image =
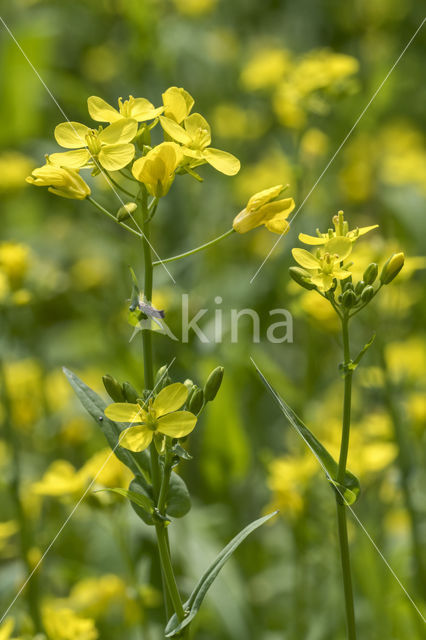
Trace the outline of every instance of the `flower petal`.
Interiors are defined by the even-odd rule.
[[[106,169],[112,171],[118,170],[124,167],[133,159],[135,152],[135,148],[133,144],[109,144],[102,147],[98,155],[99,163]]]
[[[317,236],[311,236],[307,234],[301,233],[300,233],[298,237],[300,241],[306,244],[311,245],[320,245],[324,244],[330,239],[326,236],[319,237]]]
[[[174,86],[169,88],[162,94],[163,102],[165,109],[164,113],[166,117],[174,119],[179,124],[188,116],[194,104],[194,100],[190,94],[182,88],[179,88]]]
[[[109,125],[99,134],[98,138],[101,143],[108,144],[129,143],[136,135],[138,126],[136,120],[132,119],[121,118],[121,119]]]
[[[279,195],[283,189],[283,185],[276,185],[276,186],[263,190],[251,196],[246,206],[247,211],[252,211],[257,209],[265,204],[269,202]]]
[[[139,122],[142,122],[148,120],[153,119],[159,115],[164,112],[164,107],[155,108],[153,104],[148,100],[144,98],[137,98],[133,100],[130,111],[130,117],[133,118]]]
[[[194,113],[186,118],[183,123],[185,128],[196,148],[200,149],[204,149],[210,145],[211,141],[211,131],[210,126],[206,119],[198,113]]]
[[[49,156],[49,160],[53,165],[76,169],[80,168],[86,165],[91,158],[90,152],[86,149],[77,149],[69,151],[60,153],[54,153]]]
[[[176,411],[163,416],[157,421],[157,430],[160,432],[173,438],[180,438],[189,434],[194,428],[197,421],[197,417],[189,411]]]
[[[153,408],[158,416],[162,416],[178,409],[185,403],[188,395],[188,389],[183,383],[174,383],[163,388],[156,397],[153,403]]]
[[[160,123],[164,131],[174,140],[182,144],[186,145],[190,144],[192,140],[190,135],[178,124],[169,118],[164,116],[160,116]]]
[[[99,97],[95,96],[92,96],[87,99],[89,113],[92,119],[99,122],[106,122],[111,123],[122,119],[122,117],[118,110],[111,106],[106,101]]]
[[[143,422],[145,418],[145,413],[139,405],[131,403],[113,403],[106,407],[104,412],[107,417],[116,422],[132,423],[136,421],[139,423]]]
[[[309,252],[307,250],[299,248],[295,248],[292,250],[292,254],[295,260],[303,267],[309,269],[319,269],[321,265],[319,260]]]
[[[132,451],[137,452],[145,450],[152,442],[154,432],[143,425],[138,426],[133,426],[123,431],[119,439],[119,444],[123,447]]]
[[[239,172],[241,165],[239,160],[231,154],[214,148],[209,148],[204,150],[203,155],[206,161],[217,170],[226,175],[233,176]]]
[[[270,231],[281,235],[285,235],[290,230],[290,225],[286,219],[287,214],[282,215],[278,214],[273,218],[265,223],[265,227]]]
[[[89,127],[77,122],[65,122],[56,126],[54,133],[55,138],[59,145],[65,148],[74,149],[86,146],[86,136],[90,131]]]
[[[337,254],[340,260],[344,260],[352,251],[352,243],[350,239],[344,236],[336,236],[325,243],[324,247],[324,251],[333,254]]]

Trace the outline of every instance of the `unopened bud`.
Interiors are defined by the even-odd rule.
[[[356,284],[354,291],[355,290],[356,295],[360,295],[364,289],[366,283],[362,280]]]
[[[353,307],[356,303],[357,301],[357,297],[355,293],[352,289],[347,289],[343,294],[342,299],[342,303],[345,308],[349,308]]]
[[[367,285],[363,290],[361,294],[361,300],[365,303],[369,302],[372,298],[374,295],[374,289],[371,285]]]
[[[105,389],[110,397],[114,402],[124,402],[125,398],[120,384],[115,378],[108,374],[105,374],[102,378]]]
[[[123,383],[122,388],[124,396],[127,402],[132,403],[136,403],[139,397],[139,395],[135,389],[130,383],[126,381],[126,382]]]
[[[397,275],[402,268],[404,264],[405,258],[404,253],[400,252],[401,253],[394,254],[390,257],[383,267],[380,277],[382,284],[386,285],[390,283]]]
[[[368,285],[369,285],[373,284],[377,277],[378,273],[378,265],[375,263],[370,263],[364,272],[363,277],[364,282]]]
[[[194,386],[194,389],[190,397],[188,404],[188,410],[193,414],[197,415],[201,409],[204,403],[204,393],[203,389]]]
[[[304,288],[308,290],[312,290],[316,288],[314,284],[310,280],[310,276],[309,272],[301,268],[297,267],[289,267],[289,273],[292,279],[298,284]]]
[[[155,378],[154,387],[156,391],[160,391],[163,388],[171,383],[171,379],[168,373],[168,365],[164,365],[159,368],[156,374]]]
[[[224,372],[224,368],[220,366],[212,371],[209,376],[206,382],[204,389],[204,393],[205,401],[208,402],[214,400],[219,389],[222,383]]]
[[[137,208],[137,204],[133,202],[130,202],[123,205],[123,206],[118,209],[116,216],[118,221],[121,222],[125,220],[130,217]]]
[[[350,290],[353,291],[354,289],[354,287],[351,281],[348,281],[344,283],[343,287],[343,291],[345,292]]]

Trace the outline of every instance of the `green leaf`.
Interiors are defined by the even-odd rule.
[[[347,505],[351,505],[357,500],[360,493],[360,484],[358,478],[346,469],[345,476],[344,488],[337,483],[338,468],[338,464],[327,450],[287,404],[283,400],[266,379],[257,366],[255,365],[256,369],[265,385],[277,402],[282,412],[290,423],[300,435],[314,455],[323,469],[330,483],[341,496]]]
[[[182,517],[188,513],[191,508],[191,499],[185,482],[179,475],[173,472],[171,474],[169,487],[166,504],[166,510],[167,514],[176,518]]]
[[[148,514],[154,514],[154,505],[152,500],[144,494],[133,491],[120,488],[104,488],[95,492],[105,491],[112,492],[127,498],[130,502],[136,505],[144,510]]]
[[[144,473],[149,478],[150,470],[149,456],[147,451],[136,453],[130,451],[118,445],[118,440],[121,432],[129,426],[115,422],[107,418],[104,413],[104,410],[108,404],[94,391],[89,387],[73,373],[64,367],[63,371],[74,390],[84,408],[94,419],[103,432],[109,445],[119,460],[125,464],[134,474]]]
[[[370,340],[366,343],[359,353],[353,361],[353,363],[356,367],[359,363],[366,352],[375,340],[376,334],[373,334],[373,335]]]
[[[192,592],[188,600],[183,606],[188,615],[180,623],[175,613],[170,619],[166,627],[165,632],[166,637],[174,637],[194,619],[210,587],[226,562],[237,548],[248,536],[252,532],[276,515],[277,511],[256,520],[247,526],[230,541],[224,548],[203,575]]]
[[[140,502],[147,501],[153,505],[153,497],[152,488],[146,481],[144,477],[138,474],[131,482],[129,486],[129,490],[132,494],[140,496]],[[139,504],[136,500],[132,500],[131,505],[136,514],[148,525],[155,525],[155,520],[151,511],[147,512],[145,508]]]

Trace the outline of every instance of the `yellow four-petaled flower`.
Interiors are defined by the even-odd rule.
[[[240,233],[245,233],[257,227],[263,225],[269,230],[275,233],[284,234],[289,230],[288,216],[294,208],[295,204],[293,198],[289,198],[277,200],[274,199],[283,191],[283,185],[277,185],[270,188],[254,194],[249,200],[246,206],[235,218],[233,222],[233,226],[234,230]]]

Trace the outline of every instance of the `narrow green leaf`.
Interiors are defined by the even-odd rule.
[[[112,492],[127,498],[130,502],[136,505],[144,510],[148,514],[154,514],[154,505],[152,501],[146,496],[140,493],[130,490],[119,488],[104,488],[95,492],[105,491]]]
[[[319,462],[332,486],[339,492],[347,505],[353,504],[358,498],[360,491],[360,484],[358,478],[346,469],[344,488],[337,483],[338,464],[327,450],[273,388],[255,364],[257,371],[266,387],[277,402],[282,412],[290,423],[300,435]]]
[[[247,526],[232,539],[224,548],[203,575],[192,592],[188,600],[183,606],[187,614],[184,620],[180,622],[175,614],[170,619],[165,630],[166,637],[174,637],[194,619],[201,605],[208,590],[226,562],[232,554],[245,539],[249,534],[276,515],[277,511],[256,520]]]
[[[115,422],[107,418],[104,413],[107,403],[94,391],[73,373],[64,367],[63,371],[74,390],[84,408],[94,419],[103,432],[109,445],[119,460],[125,464],[134,474],[144,473],[149,478],[150,470],[149,456],[146,450],[139,453],[133,453],[117,444],[121,432],[129,426]]]
[[[376,335],[374,333],[370,340],[366,343],[359,353],[353,361],[353,363],[356,367],[359,364],[362,358],[366,352],[373,343],[375,339]]]

